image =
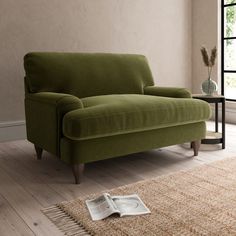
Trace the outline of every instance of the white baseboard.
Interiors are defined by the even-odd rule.
[[[225,122],[228,123],[232,124],[236,124],[236,110],[231,108],[226,108],[225,113]],[[221,118],[222,110],[220,106],[218,110],[219,117],[220,118],[218,118],[221,123]],[[214,120],[215,116],[215,111],[212,107],[212,115],[211,120]]]
[[[231,109],[227,108],[226,111],[226,121],[227,123],[236,124],[236,110],[235,109]],[[221,113],[221,110],[220,111]]]
[[[19,121],[14,121],[4,122],[0,122],[0,142],[10,141],[22,139],[26,139],[26,128],[24,119]]]

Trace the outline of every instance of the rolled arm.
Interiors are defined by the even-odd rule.
[[[40,92],[38,93],[30,94],[26,94],[25,99],[25,111],[26,119],[27,137],[29,141],[42,148],[54,154],[59,156],[60,152],[60,139],[62,135],[62,120],[65,114],[70,111],[83,108],[83,105],[80,99],[72,95],[59,93],[47,92]]]
[[[152,86],[148,86],[144,88],[144,94],[147,95],[162,96],[166,97],[183,98],[191,98],[191,94],[188,90],[184,88],[170,87],[162,87]]]

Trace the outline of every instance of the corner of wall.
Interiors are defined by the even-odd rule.
[[[218,32],[217,39],[218,56],[218,60],[217,73],[217,80],[218,86],[220,90],[219,92],[221,95],[221,69],[222,71],[221,63],[222,49],[221,42],[222,44],[221,33],[222,33],[221,30],[222,25],[221,24],[222,20],[221,22],[221,0],[217,0],[217,31]]]
[[[194,93],[200,93],[200,86],[202,82],[207,76],[207,71],[202,62],[200,53],[200,49],[201,45],[206,45],[210,49],[216,46],[219,48],[219,33],[220,35],[219,28],[219,0],[211,1],[213,0],[192,0],[192,89]],[[218,57],[217,63],[212,75],[213,79],[219,82],[219,78],[220,57]]]
[[[193,16],[193,11],[194,3],[193,5],[194,0],[191,0],[190,3],[191,6],[190,7],[191,11],[190,9],[191,19],[190,17],[191,23],[191,90],[193,93],[194,89],[194,83],[193,85],[194,80],[193,75],[194,77],[193,70],[193,47],[194,43],[193,45],[194,35],[194,31]]]

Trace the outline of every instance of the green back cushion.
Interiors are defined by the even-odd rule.
[[[33,93],[46,91],[50,92],[65,93],[71,94],[81,98],[92,96],[110,94],[143,94],[143,87],[153,85],[153,80],[152,75],[145,57],[141,55],[123,54],[90,53],[66,53],[44,52],[36,52],[34,53],[28,53],[24,58],[24,65],[26,73],[26,80],[29,91]]]

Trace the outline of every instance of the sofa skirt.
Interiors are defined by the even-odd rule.
[[[193,123],[182,125],[145,131],[112,136],[106,137],[97,138],[85,140],[71,140],[65,137],[62,138],[60,142],[60,158],[68,164],[72,164],[87,163],[111,158],[145,151],[149,150],[192,141],[200,140],[204,138],[206,134],[206,126],[205,122],[199,122],[197,123]]]

